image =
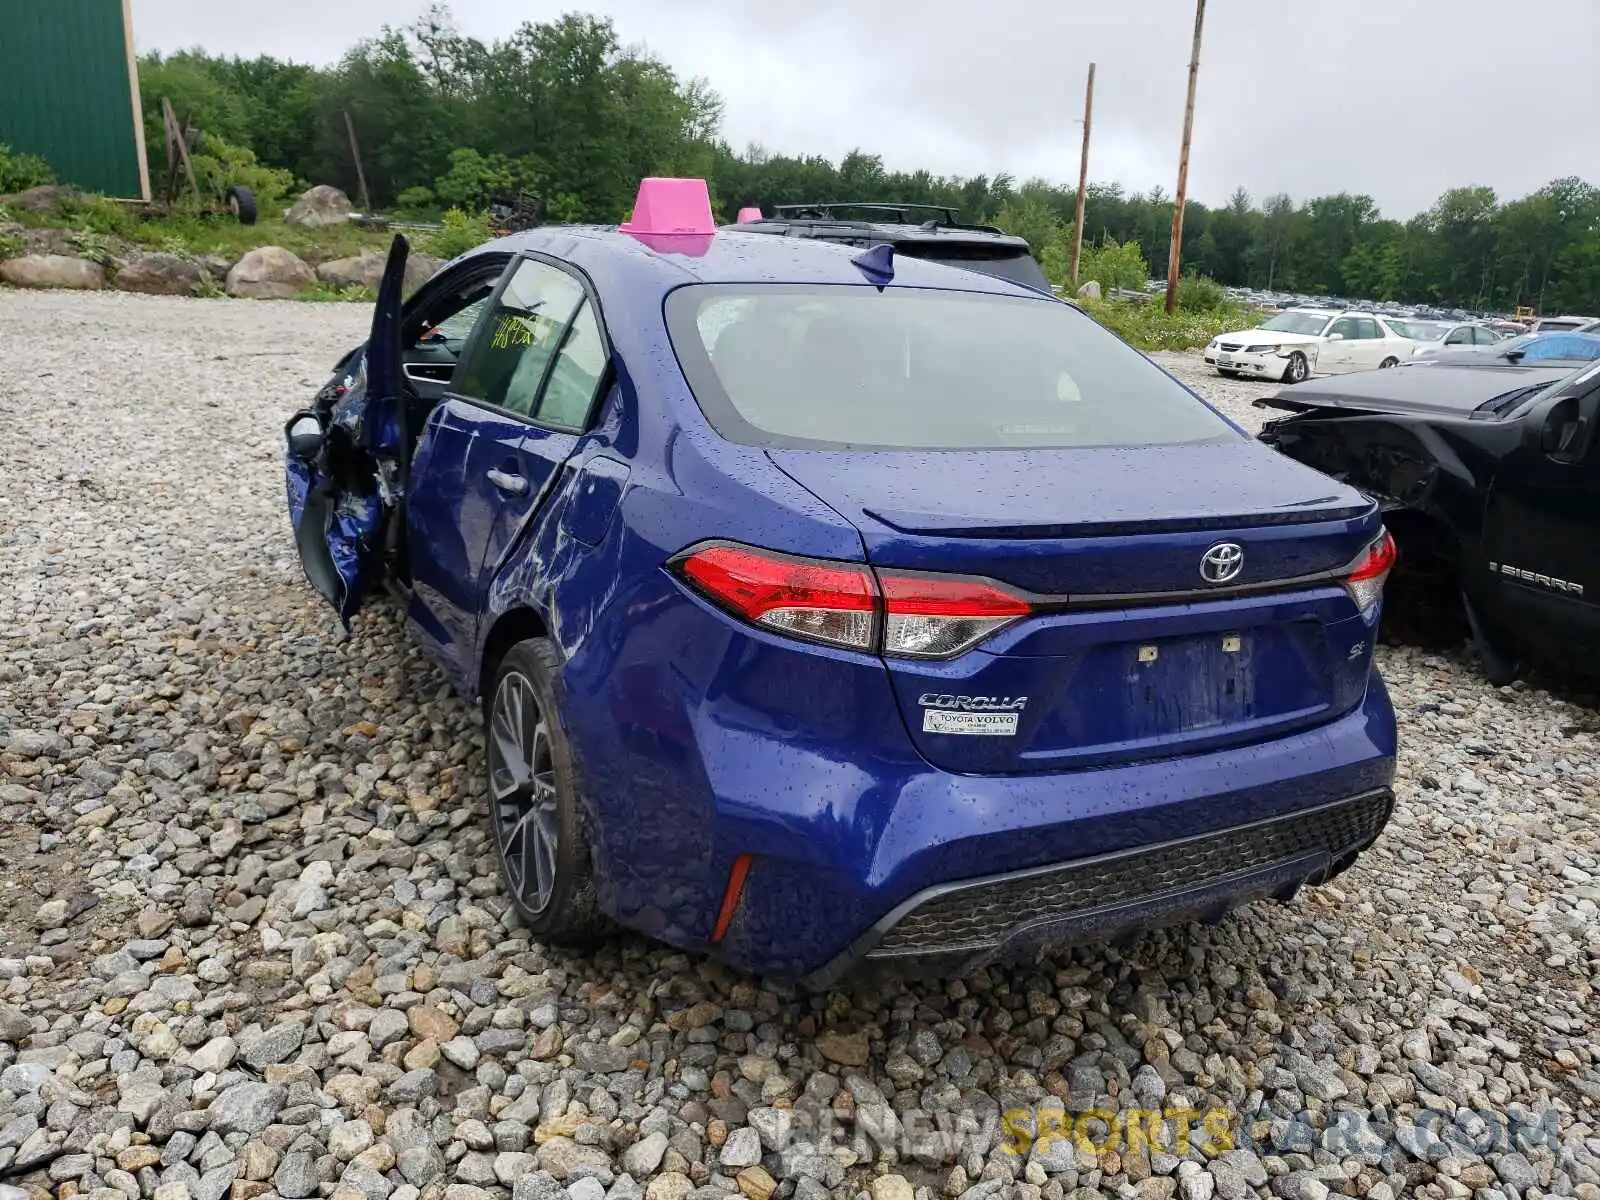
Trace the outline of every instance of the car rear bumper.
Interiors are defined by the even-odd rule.
[[[1290,899],[1302,886],[1320,884],[1348,867],[1379,836],[1393,809],[1393,793],[1385,787],[1340,801],[1241,826],[1077,861],[927,888],[901,904],[867,930],[848,949],[806,981],[824,986],[859,966],[909,965],[918,973],[960,977],[992,961],[1014,957],[1048,945],[1111,940],[1185,920],[1215,920],[1239,905],[1262,898]]]
[[[700,947],[738,966],[824,985],[862,964],[911,973],[966,971],[991,960],[1016,958],[1043,945],[1119,940],[1143,931],[1191,919],[1215,920],[1230,909],[1261,898],[1289,899],[1303,886],[1322,882],[1347,867],[1378,836],[1392,809],[1394,726],[1388,698],[1376,676],[1363,705],[1331,723],[1248,746],[1137,763],[1039,775],[967,776],[931,769],[866,777],[847,762],[828,766],[812,786],[836,798],[848,774],[863,791],[856,807],[827,802],[803,842],[770,836],[786,792],[808,786],[795,776],[774,777],[772,795],[747,794],[720,810],[715,839],[727,854],[750,854],[748,876],[723,940]],[[818,862],[812,851],[841,831],[857,844],[859,854]]]

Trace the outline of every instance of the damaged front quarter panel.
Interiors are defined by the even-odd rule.
[[[1260,434],[1260,440],[1293,458],[1357,488],[1376,499],[1387,515],[1402,509],[1420,514],[1444,527],[1457,547],[1475,544],[1481,533],[1485,491],[1492,474],[1491,456],[1466,435],[1465,422],[1438,422],[1426,417],[1299,404],[1293,414],[1268,423]]]

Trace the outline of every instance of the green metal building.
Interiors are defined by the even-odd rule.
[[[0,0],[0,141],[16,152],[43,156],[61,182],[112,197],[150,199],[150,193],[132,28],[131,0]]]

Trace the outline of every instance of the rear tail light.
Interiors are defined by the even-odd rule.
[[[808,640],[859,650],[874,649],[878,598],[870,571],[864,566],[796,558],[732,545],[713,545],[693,552],[677,562],[678,569],[702,594],[745,620]]]
[[[1031,611],[1029,602],[990,581],[881,573],[879,580],[885,608],[884,653],[891,656],[923,658],[945,658],[954,656]]]
[[[1398,557],[1397,546],[1391,534],[1386,529],[1380,536],[1367,546],[1354,562],[1344,582],[1347,590],[1363,614],[1369,613],[1381,600],[1386,580]]]
[[[898,657],[936,659],[955,657],[1033,610],[1028,600],[992,581],[925,574],[875,573],[863,565],[800,558],[727,544],[702,547],[675,560],[674,567],[703,596],[746,621],[818,643]]]

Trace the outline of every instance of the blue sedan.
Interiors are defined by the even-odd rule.
[[[510,903],[539,937],[580,942],[617,923],[756,971],[826,983],[863,962],[956,972],[1055,942],[1104,939],[1294,893],[1344,870],[1378,836],[1392,809],[1395,719],[1373,659],[1384,582],[1395,553],[1371,499],[1263,446],[1074,307],[999,279],[872,250],[714,228],[701,181],[645,181],[632,224],[518,232],[449,263],[402,304],[406,243],[396,238],[368,339],[286,429],[289,512],[309,581],[347,621],[382,588],[404,606],[410,632],[484,714],[485,802]]]

